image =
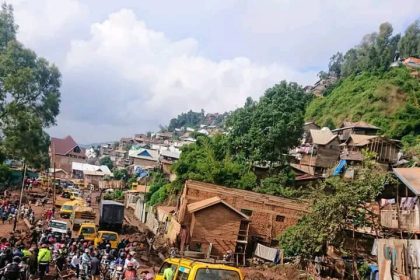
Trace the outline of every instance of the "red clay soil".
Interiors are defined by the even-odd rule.
[[[295,267],[291,265],[286,265],[280,266],[281,265],[273,267],[253,267],[245,268],[241,269],[242,273],[244,274],[245,280],[295,280],[308,279],[308,275],[304,272],[299,270]]]

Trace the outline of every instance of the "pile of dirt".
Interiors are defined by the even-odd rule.
[[[272,267],[264,266],[243,268],[242,271],[246,280],[300,280],[307,279],[308,275],[303,271],[299,270],[296,266],[292,265],[280,265]]]

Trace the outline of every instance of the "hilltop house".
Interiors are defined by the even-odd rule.
[[[59,138],[51,137],[51,141],[49,149],[50,160],[51,162],[51,167],[57,169],[61,169],[68,174],[72,173],[72,162],[86,163],[86,158],[85,149],[80,147],[74,140],[71,136],[68,136],[64,138]]]
[[[318,175],[325,174],[333,167],[337,164],[340,154],[340,143],[338,137],[331,132],[328,128],[324,128],[320,130],[310,129],[306,139],[306,143],[297,149],[300,156],[300,160],[298,164],[301,166],[308,166],[309,168],[305,167],[301,167],[302,170],[313,169],[309,174],[313,175],[318,174]]]
[[[171,173],[171,167],[175,161],[179,159],[180,157],[180,152],[178,149],[162,148],[160,151],[160,162],[162,165],[162,169],[164,173],[170,175]]]
[[[398,140],[387,139],[381,136],[369,135],[350,134],[349,138],[347,140],[344,145],[341,153],[340,158],[345,160],[358,162],[363,160],[362,150],[373,152],[376,154],[376,158],[375,158],[378,163],[391,164],[398,162],[399,152],[401,145]]]
[[[331,131],[335,134],[338,135],[339,139],[343,142],[347,141],[351,134],[368,135],[376,135],[380,129],[380,128],[362,121],[356,122],[350,122],[346,121],[338,128]]]
[[[78,179],[83,179],[86,187],[88,184],[92,184],[96,186],[99,186],[99,182],[103,180],[105,176],[112,176],[112,173],[109,168],[105,165],[101,165],[101,166],[84,163],[73,162],[72,165],[72,177]]]
[[[157,150],[148,149],[142,148],[131,148],[129,152],[129,158],[132,159],[134,165],[140,166],[141,168],[146,169],[152,169],[158,166],[159,166],[159,154]]]
[[[119,144],[119,150],[126,150],[130,148],[135,142],[136,141],[132,138],[124,137],[120,139]]]

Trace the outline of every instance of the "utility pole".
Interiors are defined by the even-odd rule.
[[[52,144],[52,152],[53,170],[53,200],[52,198],[53,204],[53,208],[55,208],[55,204],[56,188],[55,184],[56,176],[56,171],[55,154],[55,146],[53,141]]]
[[[14,222],[13,229],[13,233],[16,229],[17,223],[17,220],[20,215],[22,202],[24,189],[25,183],[26,172],[27,168],[26,166],[26,162],[24,160],[23,166],[22,179],[21,190],[19,203],[18,208],[17,214],[16,212]]]

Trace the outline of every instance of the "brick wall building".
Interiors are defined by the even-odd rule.
[[[276,238],[288,227],[297,223],[298,219],[307,211],[307,204],[301,201],[236,189],[223,187],[218,185],[188,180],[185,184],[180,200],[177,219],[180,224],[188,228],[190,235],[190,240],[194,241],[192,233],[200,232],[200,235],[206,233],[207,238],[220,230],[222,224],[228,219],[232,222],[230,227],[237,239],[240,230],[246,230],[246,241],[253,241],[267,244],[269,245],[275,243]],[[237,219],[230,218],[230,215],[220,213],[222,208],[207,208],[204,214],[207,218],[202,218],[202,213],[199,218],[205,221],[211,221],[212,225],[211,227],[195,222],[193,218],[194,213],[191,210],[195,204],[201,202],[205,204],[206,200],[216,199],[218,198],[223,201],[226,206],[240,213],[245,214],[248,219],[249,223],[245,224],[238,223]],[[220,238],[223,243],[223,237]],[[200,227],[203,229],[196,229]]]
[[[72,174],[72,163],[75,162],[85,163],[86,161],[85,149],[80,147],[73,139],[70,135],[62,139],[52,137],[49,151],[51,164],[51,167],[64,170],[68,174]]]

